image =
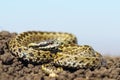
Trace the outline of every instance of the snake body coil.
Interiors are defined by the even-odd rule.
[[[103,57],[90,46],[88,45],[78,45],[77,43],[77,39],[74,35],[69,33],[55,32],[51,32],[33,31],[27,31],[29,32],[24,32],[18,35],[14,38],[10,40],[9,45],[10,50],[13,54],[19,58],[21,58],[25,60],[35,62],[37,63],[52,62],[55,64],[53,65],[64,67],[79,69],[80,68],[88,68],[99,67],[101,66],[103,61]]]

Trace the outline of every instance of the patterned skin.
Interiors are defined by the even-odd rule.
[[[59,66],[61,67],[77,69],[82,68],[96,68],[102,66],[103,62],[103,58],[100,53],[96,52],[91,46],[87,45],[78,45],[77,43],[77,39],[73,34],[60,32],[51,32],[33,31],[27,31],[29,32],[24,32],[18,35],[14,38],[11,39],[9,43],[9,48],[12,53],[19,58],[23,58],[21,59],[29,61],[31,62],[40,63],[52,62],[55,66]],[[46,68],[46,66],[42,66],[42,69],[47,72],[50,72],[47,74],[52,74],[57,71]],[[61,70],[62,72],[61,68],[58,72]],[[49,70],[51,71],[48,71]],[[52,71],[54,72],[51,72]]]

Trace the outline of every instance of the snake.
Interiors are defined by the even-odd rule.
[[[51,61],[55,66],[59,66],[65,68],[79,69],[84,68],[96,68],[102,66],[103,62],[103,56],[92,48],[91,46],[87,45],[80,45],[77,43],[77,39],[75,35],[71,33],[63,32],[56,32],[38,31],[25,31],[27,32],[23,32],[12,38],[9,42],[9,49],[12,54],[17,57],[27,61],[30,62],[36,63],[40,63],[44,64],[45,63],[49,63],[50,65]],[[48,70],[49,70],[44,67],[42,68]]]

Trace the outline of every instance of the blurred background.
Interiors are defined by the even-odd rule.
[[[55,31],[68,32],[72,33],[76,35],[78,39],[78,43],[81,44],[86,44],[90,45],[96,50],[102,54],[106,55],[119,56],[120,56],[120,1],[118,0],[9,0],[1,0],[0,3],[0,31],[5,30],[12,32],[16,32],[20,33],[21,32],[30,30],[45,31]]]

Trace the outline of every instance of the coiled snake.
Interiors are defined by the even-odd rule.
[[[77,39],[73,34],[61,32],[51,32],[33,31],[27,31],[29,32],[24,32],[11,39],[9,43],[9,48],[12,53],[16,56],[23,59],[31,62],[39,63],[43,63],[43,64],[48,62],[52,62],[55,66],[59,66],[61,67],[77,69],[82,68],[96,68],[101,66],[103,62],[103,57],[90,46],[88,45],[78,45],[77,43]],[[52,70],[51,72],[44,66],[42,66],[42,69],[48,71],[50,73],[52,73]]]

